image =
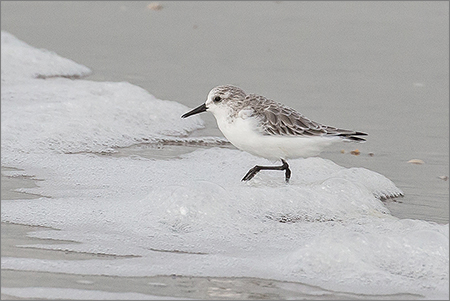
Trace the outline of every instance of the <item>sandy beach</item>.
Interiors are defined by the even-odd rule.
[[[2,159],[1,192],[2,300],[63,299],[261,299],[356,300],[447,299],[448,276],[449,169],[448,105],[448,2],[345,3],[309,2],[159,2],[34,2],[4,1],[2,5]],[[245,187],[239,180],[249,167],[266,162],[241,152],[226,142],[211,114],[183,121],[180,114],[202,103],[211,87],[229,82],[240,86],[250,93],[259,93],[284,103],[320,122],[369,132],[367,143],[333,146],[317,158],[292,160],[294,175],[291,186],[284,186],[274,174],[263,174]],[[6,69],[3,50],[18,62]],[[394,197],[382,201],[374,197],[391,193]],[[44,74],[30,76],[32,68]]]

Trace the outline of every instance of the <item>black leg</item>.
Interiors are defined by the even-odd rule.
[[[281,159],[281,160],[283,164],[280,166],[259,166],[257,165],[248,171],[247,174],[243,177],[242,181],[247,181],[252,179],[259,171],[264,170],[285,170],[285,179],[286,183],[288,183],[291,176],[291,171],[289,168],[289,166],[285,160]]]
[[[282,160],[283,164],[283,166],[284,164],[286,168],[285,169],[285,179],[286,183],[290,183],[289,182],[291,175],[291,169],[290,171],[289,166],[286,161]]]

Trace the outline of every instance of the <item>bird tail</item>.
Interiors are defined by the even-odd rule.
[[[367,140],[358,136],[367,136],[367,133],[361,132],[344,132],[346,133],[341,133],[337,135],[341,137],[346,141],[361,142],[363,142]]]

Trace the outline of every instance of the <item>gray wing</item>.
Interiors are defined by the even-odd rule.
[[[254,115],[259,118],[263,134],[269,135],[282,136],[340,136],[345,139],[360,141],[366,141],[359,135],[367,135],[366,133],[343,129],[338,128],[321,124],[311,120],[293,109],[285,106],[272,100],[266,98],[262,96],[254,95],[248,95],[246,99],[248,101],[248,105],[254,110]]]

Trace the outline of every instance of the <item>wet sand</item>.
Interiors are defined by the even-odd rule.
[[[117,2],[107,3],[95,2],[2,2],[2,28],[35,47],[48,49],[91,68],[94,73],[86,79],[97,81],[126,81],[144,88],[158,98],[177,101],[191,107],[199,105],[211,88],[219,84],[230,83],[241,86],[249,93],[258,93],[297,109],[310,118],[321,123],[368,132],[367,143],[360,145],[344,145],[346,155],[339,154],[339,149],[322,154],[343,167],[364,167],[386,176],[405,192],[404,204],[394,212],[394,216],[445,223],[449,221],[448,182],[439,178],[448,176],[449,133],[448,128],[448,2],[394,2],[387,4],[375,2],[260,2],[161,2],[161,10],[149,9],[146,2]],[[212,114],[202,114],[207,128],[196,135],[221,136]],[[425,163],[421,165],[406,163],[412,159],[422,159]],[[356,147],[361,151],[360,157],[347,154]]]
[[[177,275],[149,277],[117,277],[97,275],[84,275],[2,269],[1,282],[3,288],[50,288],[91,290],[115,293],[133,292],[155,296],[194,299],[255,299],[270,300],[293,299],[324,300],[350,300],[354,299],[405,300],[422,299],[423,296],[411,294],[379,295],[367,295],[336,292],[300,283],[289,282],[252,278],[194,277]],[[47,245],[64,243],[69,244],[78,242],[44,239],[33,237],[30,233],[42,230],[46,230],[50,228],[1,222],[1,251],[2,257],[10,257],[61,260],[82,260],[99,259],[107,261],[116,259],[121,256],[104,254],[84,253],[70,251],[50,250],[29,246],[35,244],[42,244]],[[132,156],[136,154],[147,158],[168,159],[173,159],[178,155],[192,151],[194,147],[140,145],[118,150],[113,156]],[[16,191],[24,187],[32,187],[36,186],[35,180],[24,177],[10,177],[2,175],[2,199],[10,200],[42,197]],[[26,300],[31,298],[23,298],[2,293],[1,300]],[[386,204],[391,211],[397,202],[391,200]],[[15,170],[10,168],[2,168],[2,170]]]
[[[131,292],[164,297],[171,297],[183,299],[227,299],[231,300],[244,299],[278,300],[287,299],[330,300],[374,299],[385,300],[404,300],[423,299],[421,295],[407,294],[383,295],[365,295],[330,291],[317,287],[299,283],[253,278],[195,277],[176,275],[148,277],[117,277],[97,275],[84,275],[2,269],[1,278],[2,288],[50,288],[91,290],[115,293]],[[33,232],[50,229],[46,227],[1,222],[1,251],[2,257],[10,257],[61,260],[82,260],[99,259],[107,261],[115,259],[122,256],[113,255],[54,250],[47,250],[29,245],[42,244],[47,245],[64,243],[69,244],[78,242],[37,238],[32,236]],[[158,147],[146,145],[141,145],[120,150],[115,156],[129,156],[135,153],[151,158],[167,159],[193,150],[192,147],[169,147],[171,151]],[[32,187],[36,186],[33,179],[21,177],[10,177],[2,175],[2,199],[10,200],[42,197],[15,191],[23,187]],[[29,300],[28,296],[23,298],[2,293],[1,300]],[[6,171],[12,168],[1,168]]]
[[[287,21],[293,17],[292,3],[272,1],[251,9],[253,20],[270,8],[275,16],[289,23],[273,28],[267,28],[262,20],[240,31],[234,31],[240,26],[239,18],[248,17],[249,2],[238,4],[227,2],[211,3],[163,2],[161,11],[148,10],[145,2],[115,2],[110,5],[95,1],[89,8],[87,2],[2,2],[2,30],[6,30],[33,46],[45,48],[92,68],[94,73],[89,80],[128,81],[144,88],[159,98],[177,101],[193,107],[201,103],[211,87],[225,83],[234,83],[289,104],[318,121],[335,125],[359,125],[371,134],[368,143],[361,147],[362,154],[354,157],[348,153],[354,146],[346,146],[346,155],[336,149],[325,152],[324,156],[345,167],[362,166],[378,172],[393,180],[406,194],[406,198],[387,204],[393,215],[402,218],[417,218],[448,224],[448,182],[437,178],[448,174],[448,54],[443,64],[438,46],[430,53],[427,46],[440,38],[443,31],[438,22],[444,13],[448,17],[448,3],[445,10],[429,9],[427,2],[404,6],[408,2],[395,3],[389,12],[384,11],[381,5],[373,3],[370,10],[363,10],[364,4],[357,3],[353,10],[320,4],[317,11],[312,3],[306,3],[299,13],[303,21],[302,36],[295,36],[290,45],[277,45],[283,35],[293,36],[299,32]],[[337,293],[301,284],[246,278],[208,278],[173,276],[145,277],[115,277],[50,273],[1,269],[2,287],[52,287],[121,292],[138,292],[152,295],[206,299],[421,299],[414,295],[370,296]],[[316,44],[314,38],[322,42],[326,31],[317,37],[314,28],[321,27],[323,22],[333,22],[340,15],[346,22],[360,24],[380,21],[380,31],[399,28],[397,39],[391,41],[398,51],[389,56],[382,53],[385,45],[369,44],[367,55],[353,58],[362,66],[351,65],[353,61],[346,57],[335,57],[343,51],[339,47],[351,47],[354,36],[330,36],[331,44]],[[29,232],[39,231],[40,227],[2,223],[2,257],[78,260],[100,259],[115,260],[113,256],[17,247],[36,243],[51,244],[56,241],[38,239],[28,236]],[[1,176],[1,200],[9,200],[38,197],[14,190],[26,187],[35,187],[37,179]],[[215,52],[216,38],[210,34],[216,29],[209,26],[216,21],[224,28],[219,33],[235,32],[236,37],[229,37],[221,52]],[[212,116],[205,114],[207,129],[194,135],[222,136]],[[138,146],[122,150],[120,155],[148,155],[149,147]],[[151,149],[150,155],[162,159],[179,154],[179,150],[166,148],[164,153],[157,154]],[[378,37],[382,33],[353,30],[352,34]],[[424,159],[425,165],[413,165],[406,162],[415,158]],[[216,15],[217,10],[224,16],[234,15],[236,23]],[[247,32],[256,32],[262,28],[264,36],[246,36]],[[412,45],[412,31],[422,38]],[[374,58],[378,55],[385,57],[379,66]],[[420,48],[416,56],[404,50]],[[405,64],[409,64],[410,72],[400,73]],[[399,23],[390,24],[392,12]],[[2,294],[2,299],[21,299]],[[289,53],[293,49],[301,49],[300,53]],[[424,24],[429,24],[432,30],[426,31]],[[114,25],[120,22],[122,33]],[[145,30],[138,31],[139,26],[145,26]],[[445,32],[448,37],[448,20]],[[339,43],[340,38],[349,43]]]
[[[299,283],[252,278],[228,278],[206,277],[193,277],[177,275],[148,277],[116,277],[97,275],[83,275],[13,270],[2,269],[1,278],[2,288],[32,288],[36,287],[49,288],[92,290],[116,293],[130,292],[165,297],[172,297],[182,299],[217,299],[232,300],[255,299],[270,300],[293,299],[324,300],[335,300],[368,299],[389,300],[393,299],[404,300],[421,299],[421,296],[410,294],[382,295],[363,295],[335,292]],[[118,256],[113,256],[73,252],[67,252],[56,250],[46,250],[35,248],[19,247],[21,246],[35,243],[44,244],[53,244],[62,241],[54,241],[46,239],[34,238],[26,235],[30,232],[39,231],[43,227],[37,227],[7,223],[2,223],[1,227],[2,241],[1,251],[3,256],[8,257],[31,258],[62,260],[88,260],[92,259],[113,260]],[[2,293],[1,300],[28,300],[31,298],[22,298]]]

